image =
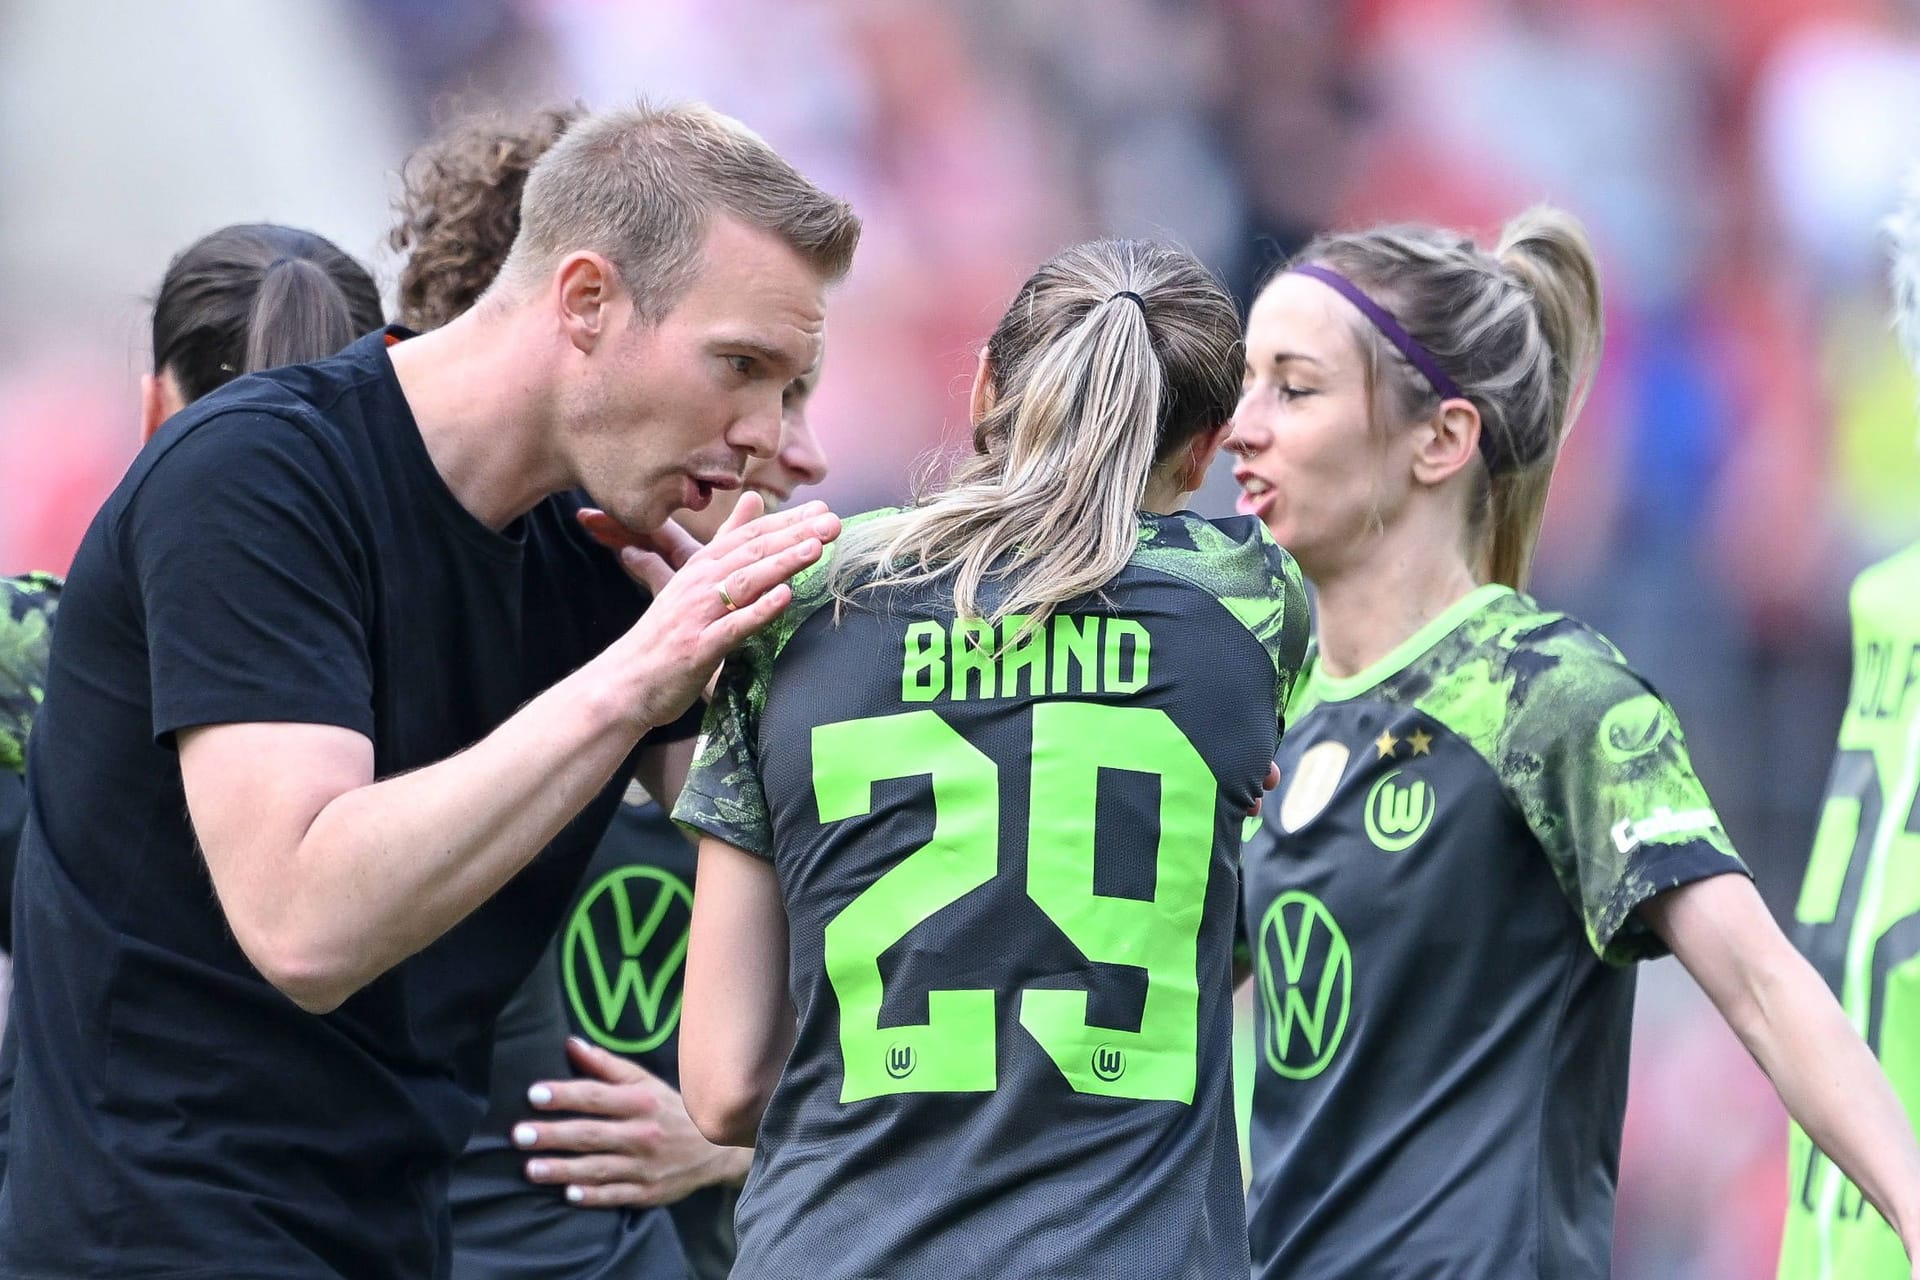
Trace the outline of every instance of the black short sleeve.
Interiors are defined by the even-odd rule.
[[[129,501],[118,529],[147,633],[153,701],[153,734],[164,745],[179,728],[218,723],[277,721],[336,725],[373,736],[371,668],[365,620],[371,608],[363,550],[348,515],[346,481],[324,448],[297,423],[271,414],[244,412],[218,417],[173,441]]]

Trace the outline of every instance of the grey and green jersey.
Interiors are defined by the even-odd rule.
[[[1634,961],[1662,950],[1634,909],[1667,889],[1715,874],[1743,871],[1692,768],[1673,712],[1596,632],[1501,586],[1474,591],[1362,674],[1335,680],[1311,656],[1296,688],[1278,758],[1282,779],[1244,856],[1244,917],[1256,970],[1256,1063],[1249,1218],[1256,1277],[1582,1279],[1609,1275],[1614,1193],[1626,1089]]]
[[[0,950],[11,950],[10,933],[13,871],[26,820],[25,761],[29,731],[44,696],[52,628],[62,583],[59,578],[42,572],[0,579]]]
[[[0,771],[22,774],[25,769],[25,749],[29,730],[44,695],[52,628],[62,582],[54,575],[36,572],[20,576],[0,578]]]
[[[1854,643],[1853,679],[1819,826],[1796,912],[1795,943],[1826,980],[1858,1032],[1875,1052],[1912,1120],[1920,1117],[1920,545],[1867,570],[1855,583],[1851,597]],[[1789,1199],[1780,1266],[1782,1280],[1869,1280],[1910,1275],[1898,1236],[1795,1124],[1790,1135]]]
[[[1260,791],[1307,635],[1304,593],[1296,568],[1255,520],[1210,523],[1187,514],[1143,517],[1132,561],[1102,589],[1025,633],[1019,615],[998,624],[954,618],[950,584],[863,593],[835,616],[821,566],[801,576],[784,619],[730,661],[675,819],[772,861],[786,908],[797,1038],[761,1124],[753,1169],[739,1205],[736,1280],[1103,1276],[1218,1277],[1247,1274],[1245,1213],[1230,1090],[1232,960],[1242,825]]]

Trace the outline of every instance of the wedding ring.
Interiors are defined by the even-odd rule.
[[[727,612],[731,612],[737,609],[737,605],[723,584],[716,584],[716,588]]]

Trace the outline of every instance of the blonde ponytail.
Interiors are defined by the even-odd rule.
[[[1044,623],[1056,607],[1097,590],[1125,567],[1137,544],[1139,508],[1154,464],[1230,417],[1237,398],[1237,317],[1229,297],[1197,261],[1171,247],[1145,242],[1101,241],[1067,250],[1044,265],[1025,285],[987,345],[993,403],[974,430],[978,454],[958,470],[947,489],[908,510],[850,531],[836,556],[833,585],[843,604],[861,590],[907,586],[951,576],[953,606],[960,617],[1026,616],[1027,631]],[[1005,582],[990,610],[981,603],[990,579]]]
[[[1541,417],[1544,453],[1525,467],[1492,476],[1487,566],[1490,579],[1519,589],[1527,585],[1553,469],[1566,437],[1585,400],[1597,368],[1604,336],[1601,284],[1592,246],[1581,224],[1568,213],[1543,204],[1524,211],[1504,227],[1494,255],[1529,291],[1546,351],[1546,400]]]

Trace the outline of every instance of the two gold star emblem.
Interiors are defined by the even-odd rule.
[[[1431,754],[1432,736],[1421,727],[1417,727],[1404,740],[1410,747],[1412,756],[1427,755]],[[1389,730],[1383,730],[1382,734],[1373,741],[1378,753],[1378,758],[1389,758],[1396,755],[1398,745],[1403,740],[1398,738]]]

